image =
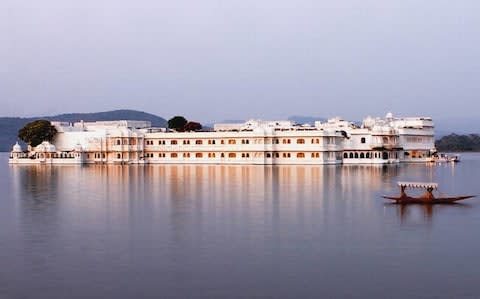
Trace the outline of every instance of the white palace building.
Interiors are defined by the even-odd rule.
[[[367,117],[361,125],[338,118],[331,119],[326,122],[317,122],[313,125],[299,125],[289,121],[270,121],[250,120],[244,123],[231,123],[215,124],[213,131],[187,132],[178,132],[161,128],[152,127],[149,121],[105,121],[68,123],[52,122],[58,132],[53,143],[46,142],[24,151],[18,143],[14,145],[9,161],[10,164],[191,164],[249,164],[268,165],[291,164],[375,164],[409,162],[427,162],[435,151],[434,144],[434,125],[430,117],[419,117],[396,118],[390,113],[384,119]]]

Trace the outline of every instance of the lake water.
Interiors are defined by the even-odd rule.
[[[431,207],[415,206],[403,207],[386,203],[380,195],[398,193],[396,182],[402,180],[439,182],[443,194],[480,194],[480,154],[465,154],[461,163],[440,165],[410,164],[383,166],[206,166],[190,165],[116,166],[8,166],[6,153],[0,156],[0,298],[347,298],[480,298],[480,198],[469,199],[463,204]]]

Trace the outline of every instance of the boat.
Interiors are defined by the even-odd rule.
[[[451,162],[453,163],[460,162],[460,156],[458,155],[449,155],[445,153],[435,153],[435,154],[431,156],[430,162],[439,163],[444,163]]]
[[[400,192],[401,192],[399,196],[390,196],[386,195],[382,196],[383,198],[395,201],[395,203],[400,204],[450,204],[462,200],[475,197],[475,195],[449,196],[442,196],[444,195],[436,196],[433,194],[433,190],[438,192],[438,184],[429,182],[399,182],[397,184],[400,188]],[[407,188],[412,189],[424,189],[427,191],[425,193],[417,197],[409,196],[405,191]]]

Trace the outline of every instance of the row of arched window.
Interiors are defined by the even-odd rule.
[[[266,143],[267,144],[271,142],[274,144],[292,144],[292,139],[282,139],[276,138],[270,139],[254,139],[255,143],[260,144]],[[201,145],[205,142],[211,145],[216,145],[216,139],[201,140],[203,139],[198,139],[194,141],[196,145]],[[237,143],[237,139],[226,139],[228,140],[221,139],[218,144],[228,144],[232,145]],[[293,141],[297,144],[306,144],[306,139],[302,138],[298,138]],[[241,144],[250,144],[253,142],[249,139],[239,139],[238,142]],[[312,138],[310,141],[311,144],[320,144],[320,138]],[[181,140],[181,144],[187,145],[191,144],[191,141],[187,139]],[[149,140],[145,140],[145,145],[153,145],[155,144],[154,140]],[[158,140],[156,144],[161,145],[165,145],[167,144],[166,140]],[[171,145],[175,145],[179,144],[177,140],[173,139],[169,141]],[[120,139],[117,140],[117,145],[122,145]],[[127,144],[127,140],[123,140],[123,144]]]
[[[189,158],[193,157],[198,158],[202,158],[206,157],[211,158],[216,158],[217,154],[221,158],[229,157],[227,158],[237,158],[237,156],[243,158],[249,158],[254,156],[257,157],[264,157],[263,153],[258,153],[254,154],[248,153],[212,153],[213,152],[207,153],[189,153],[185,152],[180,155],[184,158]],[[265,154],[265,158],[290,158],[294,157],[299,158],[306,158],[307,154],[302,152],[294,153],[282,152],[284,153],[276,152],[270,152]],[[171,158],[178,158],[180,154],[176,153],[172,153],[168,154],[164,153],[159,153],[157,158],[165,158],[168,156]],[[320,153],[314,152],[308,155],[309,157],[314,158],[320,158]],[[154,153],[146,153],[144,157],[150,158],[154,158]]]

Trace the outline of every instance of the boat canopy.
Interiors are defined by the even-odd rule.
[[[426,189],[430,188],[434,189],[438,189],[438,185],[437,183],[427,182],[398,182],[398,186],[400,187],[413,188],[419,188]]]

